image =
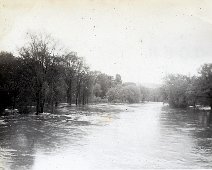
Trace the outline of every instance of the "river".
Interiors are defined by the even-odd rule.
[[[143,104],[132,104],[116,105],[104,104],[92,105],[81,107],[71,107],[65,104],[61,104],[55,114],[44,113],[40,115],[12,115],[0,117],[0,169],[20,169],[45,170],[60,169],[75,170],[126,169],[163,168],[212,168],[212,115],[205,111],[200,111],[177,109],[172,109],[160,103],[147,103]]]

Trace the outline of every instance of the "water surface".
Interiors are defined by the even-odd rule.
[[[200,112],[192,110],[172,109],[160,103],[145,103],[147,104],[119,105],[100,104],[81,107],[72,107],[62,104],[58,109],[57,113],[53,114],[46,113],[39,115],[13,115],[0,117],[0,167],[4,169],[31,169],[35,170],[42,169],[97,169],[131,169],[154,168],[212,168],[212,115],[205,111]]]

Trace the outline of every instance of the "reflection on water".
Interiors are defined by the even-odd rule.
[[[0,168],[11,169],[130,169],[153,168],[212,168],[212,116],[209,112],[177,109],[172,109],[159,103],[148,103],[146,104],[120,105],[109,105],[105,104],[80,107],[71,107],[64,104],[59,107],[57,113],[53,114],[29,115],[19,115],[0,117]]]

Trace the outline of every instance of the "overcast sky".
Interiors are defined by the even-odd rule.
[[[62,44],[84,57],[92,70],[99,70],[108,74],[114,75],[117,73],[121,74],[123,80],[144,83],[161,83],[162,77],[168,73],[173,73],[194,74],[201,64],[212,62],[212,1],[196,0],[189,1],[189,0],[122,0],[118,1],[114,0],[88,0],[84,1],[68,0],[0,0],[0,50],[7,50],[13,52],[25,42],[24,38],[27,31],[51,33],[55,38],[60,40]]]

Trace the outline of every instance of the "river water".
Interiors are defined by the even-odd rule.
[[[61,104],[55,114],[50,114],[46,113],[39,115],[13,115],[0,117],[0,169],[19,169],[48,170],[57,169],[78,170],[119,169],[167,168],[212,168],[212,115],[205,111],[200,111],[177,109],[172,109],[160,103],[146,103],[144,104],[137,104],[113,105],[105,104],[93,105],[82,107],[70,107],[65,104]]]

